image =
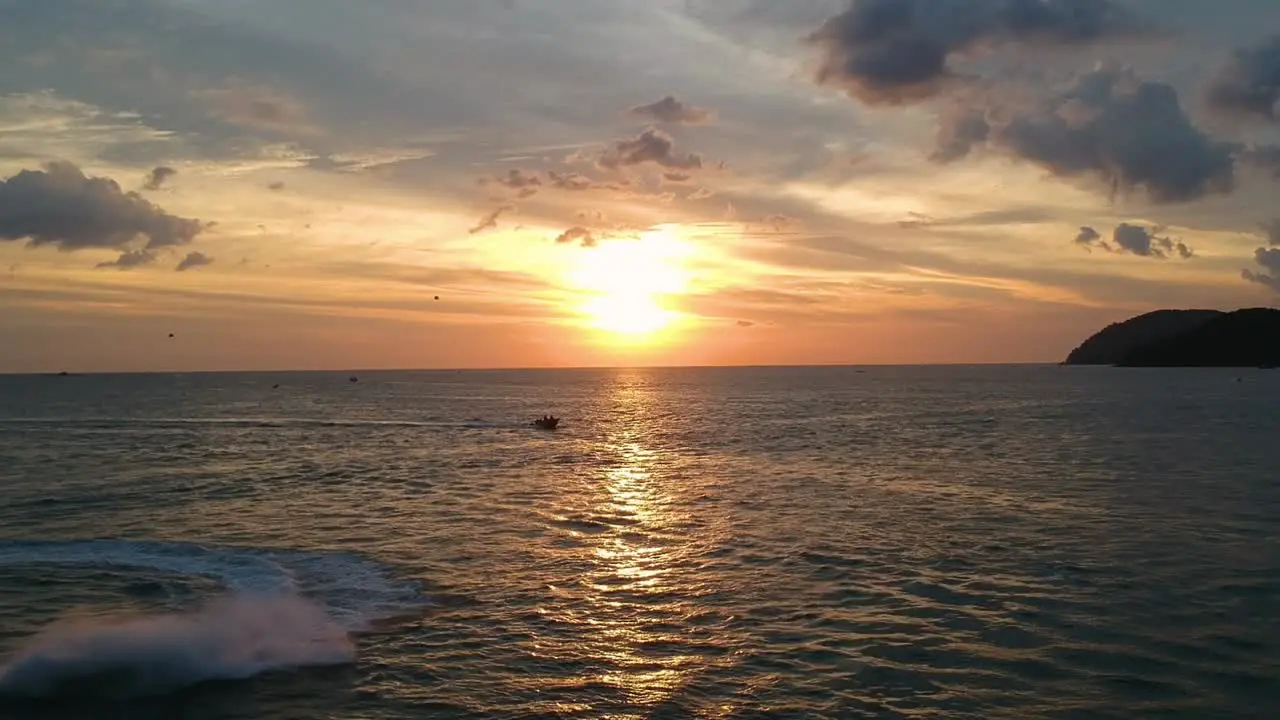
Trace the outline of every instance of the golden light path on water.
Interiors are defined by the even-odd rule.
[[[617,422],[611,423],[599,466],[593,470],[588,491],[594,504],[585,514],[608,528],[601,532],[583,532],[577,549],[586,571],[572,594],[577,596],[572,608],[561,607],[558,619],[581,628],[581,648],[576,648],[604,670],[579,679],[582,685],[609,688],[637,707],[653,708],[684,694],[700,674],[731,662],[734,633],[723,627],[710,628],[726,618],[699,609],[698,598],[722,591],[704,565],[707,551],[723,538],[725,523],[713,513],[695,512],[692,503],[707,478],[683,478],[680,454],[663,447],[663,426],[671,417],[670,399],[654,392],[642,374],[620,374],[612,385],[608,404]],[[643,714],[601,715],[601,717],[642,718]],[[600,710],[581,706],[578,711]]]

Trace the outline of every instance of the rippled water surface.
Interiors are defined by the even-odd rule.
[[[999,367],[364,373],[356,384],[337,374],[0,377],[0,713],[4,718],[802,718],[1277,717],[1280,700],[1280,372]],[[554,434],[524,424],[545,411],[565,418]]]

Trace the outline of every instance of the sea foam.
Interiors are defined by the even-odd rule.
[[[193,544],[96,540],[61,542],[0,542],[0,566],[70,566],[144,569],[216,579],[227,593],[191,610],[123,616],[73,617],[54,622],[0,662],[0,696],[44,697],[74,695],[129,696],[165,693],[206,681],[244,679],[270,671],[345,664],[355,660],[355,647],[351,636],[384,619],[422,608],[424,600],[417,585],[396,580],[374,562],[350,554],[198,546]]]
[[[29,641],[0,671],[0,694],[32,696],[71,694],[139,695],[166,692],[203,681],[243,679],[273,670],[349,663],[355,659],[355,648],[345,629],[333,622],[322,608],[297,596],[226,596],[190,612],[108,619],[64,621],[53,625]]]

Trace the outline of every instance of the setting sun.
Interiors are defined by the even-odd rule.
[[[591,326],[617,336],[624,336],[633,341],[650,339],[679,320],[680,314],[664,306],[664,298],[686,291],[689,279],[681,264],[688,247],[668,230],[659,229],[644,233],[637,239],[620,239],[609,241],[583,254],[571,275],[572,284],[589,295],[579,308]]]

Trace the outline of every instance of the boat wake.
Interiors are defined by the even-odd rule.
[[[163,693],[205,681],[244,679],[272,670],[343,664],[355,660],[354,646],[347,632],[315,604],[294,596],[267,597],[227,596],[192,612],[56,623],[33,639],[0,669],[0,694],[31,697],[78,695],[134,696]]]
[[[166,693],[206,681],[243,679],[271,671],[346,664],[356,659],[352,635],[380,621],[422,609],[426,602],[419,587],[392,578],[381,566],[354,555],[205,547],[178,543],[139,543],[103,540],[59,543],[0,543],[0,566],[74,566],[121,571],[136,570],[215,579],[226,593],[193,609],[136,615],[67,619],[52,623],[0,663],[0,696],[42,698],[81,695],[125,697]]]

